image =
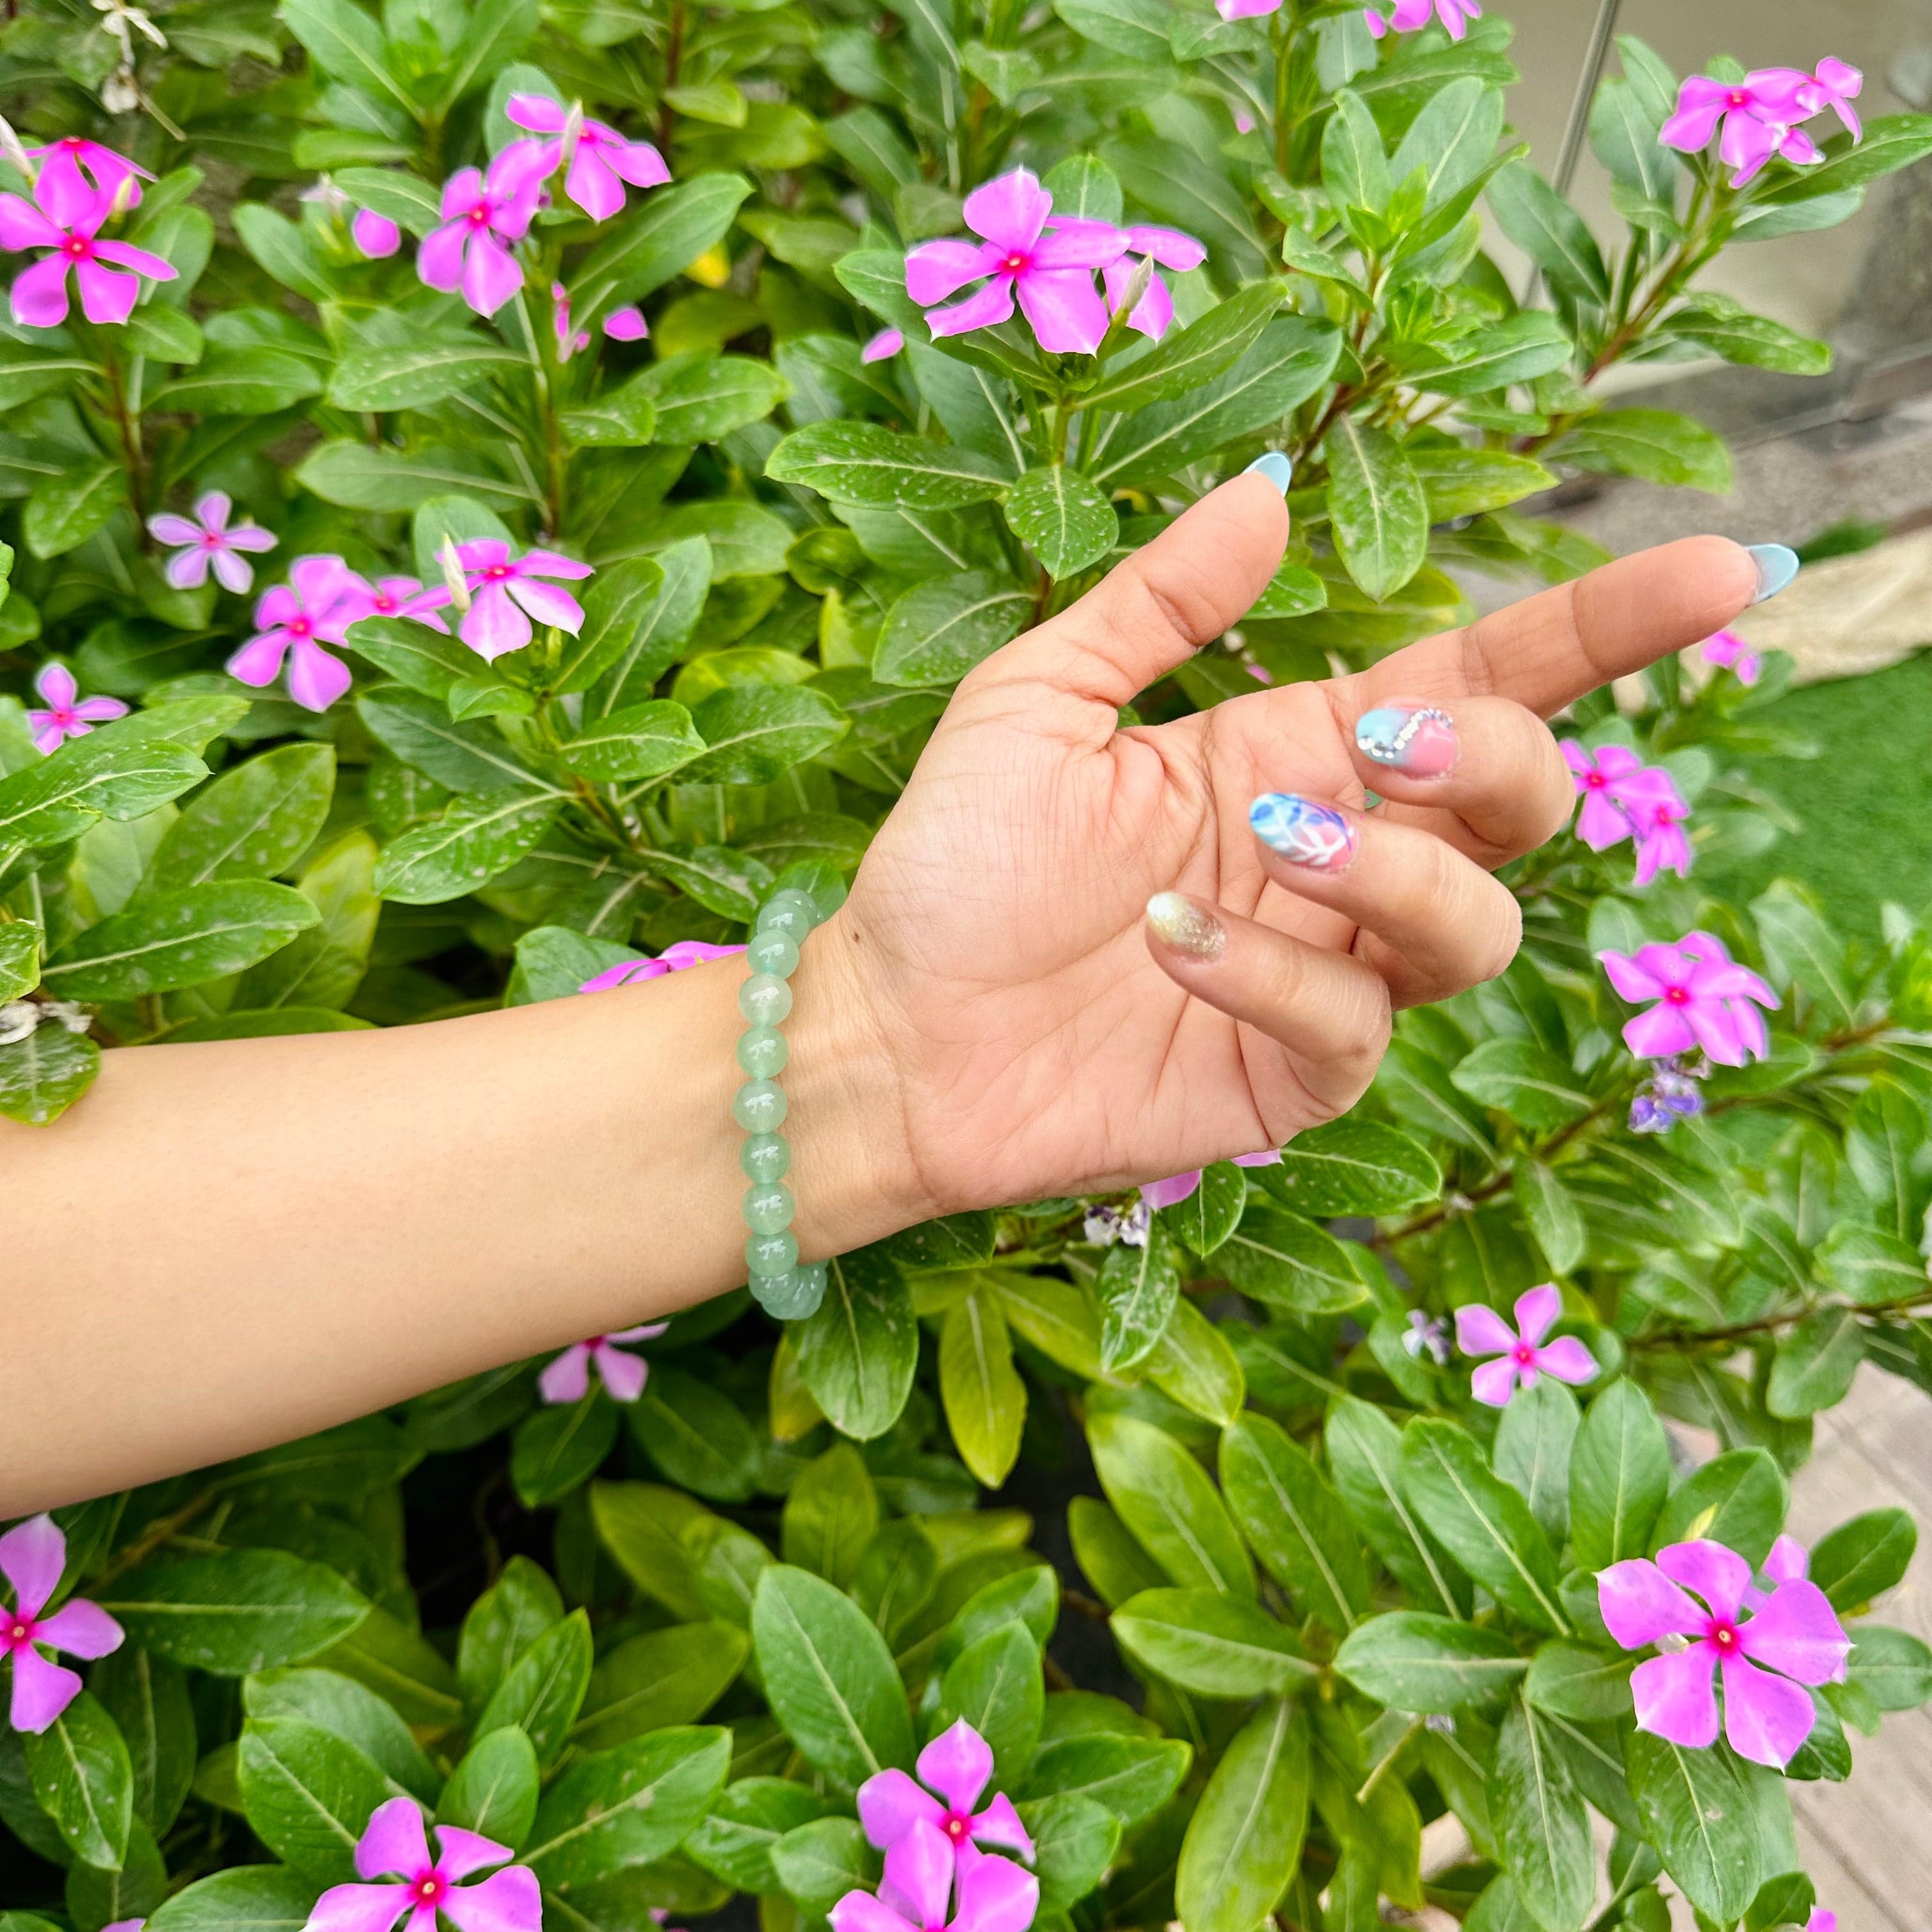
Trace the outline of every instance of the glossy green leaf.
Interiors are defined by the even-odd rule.
[[[1148,1422],[1119,1414],[1098,1414],[1089,1418],[1087,1433],[1102,1489],[1122,1520],[1176,1586],[1252,1598],[1256,1586],[1248,1556],[1220,1496],[1197,1462],[1172,1437]]]
[[[1296,1871],[1306,1822],[1309,1786],[1309,1738],[1306,1719],[1295,1702],[1282,1700],[1266,1703],[1234,1738],[1208,1783],[1183,1840],[1174,1881],[1176,1906],[1190,1932],[1246,1932],[1273,1910]]]

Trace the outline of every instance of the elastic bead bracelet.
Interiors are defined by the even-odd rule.
[[[777,1078],[788,1063],[788,1045],[778,1026],[790,1012],[794,998],[789,981],[799,962],[800,944],[819,920],[816,904],[804,892],[788,888],[776,893],[758,911],[746,955],[752,974],[739,988],[738,1008],[748,1024],[736,1048],[737,1064],[747,1077],[731,1103],[734,1118],[746,1136],[740,1154],[740,1167],[751,1184],[742,1198],[742,1214],[749,1233],[745,1246],[749,1287],[754,1298],[774,1318],[794,1321],[816,1312],[826,1289],[825,1263],[799,1264],[796,1240],[790,1232],[796,1202],[784,1180],[790,1166],[791,1149],[781,1130],[788,1115],[788,1099]]]

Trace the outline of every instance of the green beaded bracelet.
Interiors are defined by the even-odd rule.
[[[787,888],[778,892],[758,910],[746,953],[752,976],[739,988],[738,1008],[748,1024],[736,1048],[736,1062],[746,1078],[732,1100],[733,1118],[746,1133],[740,1164],[750,1184],[742,1202],[748,1234],[745,1250],[749,1288],[760,1306],[776,1318],[794,1321],[816,1312],[826,1289],[826,1264],[799,1264],[796,1240],[790,1231],[796,1204],[784,1180],[790,1166],[790,1147],[782,1132],[788,1102],[777,1078],[788,1063],[788,1043],[778,1029],[793,1005],[789,978],[799,963],[800,944],[818,920],[816,904],[802,891]]]

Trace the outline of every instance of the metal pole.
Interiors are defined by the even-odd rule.
[[[1589,110],[1611,44],[1622,0],[1601,0],[1567,122],[1553,182],[1558,194],[1568,194],[1587,128]]]

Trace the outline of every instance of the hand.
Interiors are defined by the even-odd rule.
[[[1274,573],[1288,532],[1286,506],[1265,478],[1248,474],[1218,488],[1070,609],[1006,646],[964,680],[818,951],[822,968],[868,1017],[872,1091],[890,1096],[881,1173],[903,1218],[1126,1186],[1273,1146],[1347,1110],[1364,1093],[1387,1046],[1393,1008],[1444,998],[1503,970],[1520,938],[1515,899],[1489,872],[1552,835],[1574,802],[1571,781],[1543,719],[1598,686],[1710,635],[1754,599],[1757,573],[1745,550],[1720,538],[1693,538],[1616,562],[1472,625],[1412,645],[1358,675],[1263,690],[1157,728],[1116,728],[1118,709],[1240,618]],[[1309,802],[1262,808],[1276,837],[1315,859],[1300,863],[1263,844],[1250,826],[1253,801],[1287,793]],[[1358,748],[1358,722],[1370,720],[1407,742],[1406,770]]]

